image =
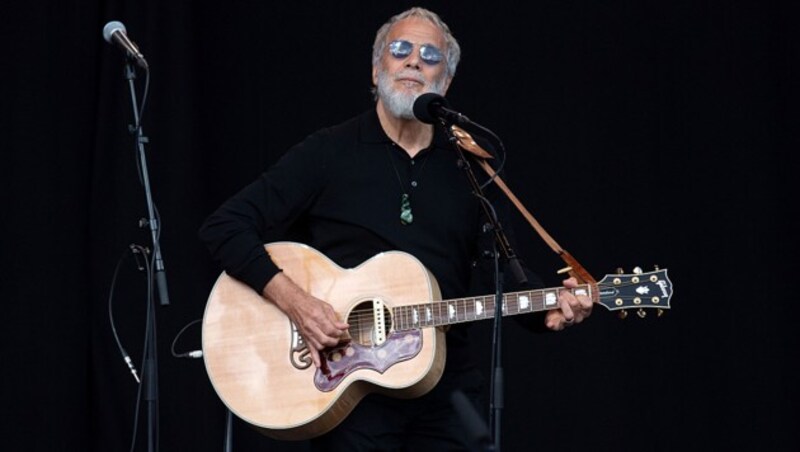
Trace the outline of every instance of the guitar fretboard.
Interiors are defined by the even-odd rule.
[[[438,301],[413,305],[398,306],[392,309],[393,329],[399,331],[469,322],[491,318],[495,316],[496,295],[486,295],[484,296]],[[558,308],[558,292],[564,288],[551,288],[530,291],[514,292],[504,295],[502,305],[502,315],[505,316],[537,312]],[[582,285],[570,290],[574,293],[586,294],[591,297],[590,285]]]

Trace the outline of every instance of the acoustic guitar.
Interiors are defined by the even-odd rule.
[[[295,326],[276,306],[244,284],[222,272],[211,291],[203,319],[202,333],[203,355],[208,375],[217,394],[233,413],[268,436],[278,439],[301,440],[324,434],[340,423],[367,393],[376,392],[403,398],[417,397],[432,389],[442,374],[446,352],[443,327],[452,324],[494,318],[495,295],[446,300],[442,300],[436,280],[420,261],[408,253],[396,251],[380,253],[356,268],[343,269],[312,247],[292,242],[279,242],[265,245],[273,261],[299,286],[317,298],[327,301],[349,325],[350,341],[322,352],[324,364],[319,370],[313,366],[306,345]],[[584,294],[610,311],[645,308],[668,309],[673,287],[665,269],[644,273],[608,275],[596,284],[583,285],[571,290],[577,294]],[[505,293],[502,305],[502,315],[526,314],[557,308],[558,293],[563,287]]]

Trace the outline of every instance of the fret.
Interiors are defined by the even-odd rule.
[[[407,308],[404,306],[400,306],[395,309],[395,315],[396,319],[395,324],[396,322],[395,328],[399,330],[403,330],[408,329],[408,327],[405,321],[405,312]]]
[[[408,330],[431,326],[439,326],[466,322],[494,317],[497,303],[494,295],[487,295],[477,297],[439,301],[397,307],[392,310],[394,330]],[[502,315],[507,316],[535,312],[557,308],[559,291],[564,288],[551,288],[532,291],[523,291],[504,294],[501,304]],[[591,287],[586,284],[570,290],[577,296],[591,296]]]

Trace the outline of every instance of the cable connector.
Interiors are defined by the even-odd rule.
[[[140,379],[130,357],[128,356],[126,352],[125,352],[123,357],[137,383],[140,383]]]

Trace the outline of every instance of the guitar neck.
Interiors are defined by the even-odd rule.
[[[483,296],[454,299],[394,307],[392,311],[393,326],[396,331],[410,330],[425,327],[434,327],[494,318],[495,313],[496,295],[487,295]],[[558,308],[558,292],[565,289],[560,287],[507,293],[503,295],[502,310],[502,315],[507,316],[545,311]],[[574,294],[585,294],[592,298],[592,288],[589,284],[570,289]]]

